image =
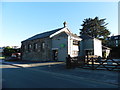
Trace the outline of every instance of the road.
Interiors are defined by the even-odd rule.
[[[38,67],[30,68],[22,68],[14,66],[8,65],[3,64],[2,67],[2,88],[117,88],[118,86],[116,85],[107,83],[99,82],[92,80],[87,79],[80,77],[72,75],[60,73],[57,73],[43,69]],[[47,68],[49,68],[48,65]]]

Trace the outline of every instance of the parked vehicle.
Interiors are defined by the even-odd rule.
[[[6,58],[5,60],[20,60],[21,53],[12,53],[11,57]]]

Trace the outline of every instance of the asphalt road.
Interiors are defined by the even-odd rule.
[[[119,86],[107,83],[92,81],[94,80],[84,79],[84,78],[72,75],[70,75],[52,72],[49,71],[38,67],[30,68],[22,68],[9,65],[4,65],[6,64],[2,65],[2,88],[116,88]]]

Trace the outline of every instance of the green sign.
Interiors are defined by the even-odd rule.
[[[65,46],[65,44],[60,44],[60,47],[64,48]]]

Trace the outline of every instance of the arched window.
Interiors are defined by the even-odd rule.
[[[42,42],[42,49],[46,48],[45,47],[45,42]]]
[[[38,49],[38,44],[36,43],[34,43],[34,50]]]
[[[30,53],[32,46],[31,44],[28,44],[28,50]]]
[[[41,45],[41,50],[44,50],[45,48],[45,42],[42,42]]]
[[[26,45],[22,45],[22,48],[23,52],[26,51]]]

